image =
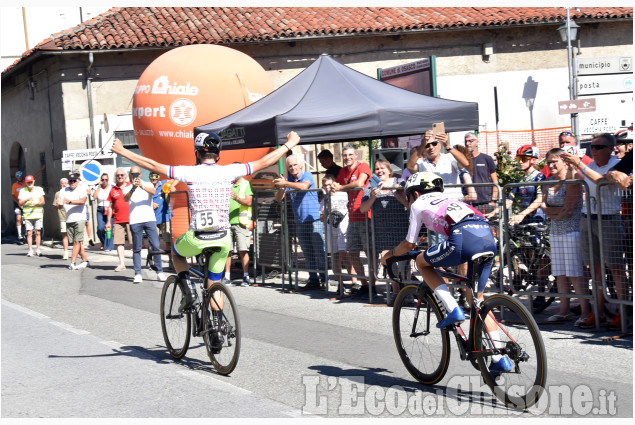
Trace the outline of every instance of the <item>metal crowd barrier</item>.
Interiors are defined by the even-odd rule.
[[[557,285],[551,272],[550,219],[546,221],[539,232],[529,226],[519,231],[508,224],[514,212],[506,207],[506,199],[513,188],[521,186],[540,186],[544,191],[557,184],[580,185],[582,189],[581,197],[588,198],[589,186],[582,180],[563,181],[552,181],[511,183],[501,187],[493,183],[485,183],[466,185],[447,185],[448,188],[461,187],[496,186],[498,190],[497,202],[499,220],[493,219],[493,232],[499,247],[497,275],[487,290],[499,292],[507,291],[519,296],[528,296],[530,306],[535,298],[541,296],[590,300],[597,305],[597,289],[601,288],[607,302],[619,305],[625,327],[624,307],[632,305],[632,191],[623,191],[618,194],[624,201],[620,212],[607,217],[601,214],[611,198],[603,195],[596,201],[599,214],[594,219],[588,202],[583,205],[580,226],[592,226],[596,221],[600,234],[613,233],[608,237],[620,247],[618,251],[599,245],[600,264],[619,263],[620,267],[602,274],[601,282],[595,279],[595,264],[583,264],[591,269],[584,276],[583,293],[576,293],[569,288],[552,292],[551,288]],[[382,250],[391,249],[404,239],[407,231],[408,213],[398,203],[392,203],[388,211],[393,219],[388,225],[377,220],[382,215],[363,216],[363,225],[356,225],[359,232],[361,270],[348,270],[346,266],[334,267],[333,249],[329,247],[335,237],[329,221],[333,208],[330,195],[323,195],[323,209],[319,221],[322,229],[313,236],[321,236],[323,249],[318,247],[318,255],[324,258],[324,267],[310,266],[299,239],[308,236],[305,229],[292,223],[293,217],[287,196],[273,215],[270,211],[275,204],[263,206],[256,194],[255,216],[259,218],[255,238],[257,244],[256,259],[260,265],[281,266],[284,272],[295,272],[295,288],[298,289],[298,271],[324,273],[328,292],[328,275],[329,271],[339,280],[338,291],[343,296],[343,279],[353,277],[377,282],[388,282],[378,259]],[[539,264],[542,270],[525,270],[525,276],[545,273],[541,276],[550,281],[543,286],[537,279],[532,286],[522,280],[514,282],[514,278],[519,279],[518,267],[524,267],[517,254],[521,250],[525,251],[526,259],[537,254],[537,249],[543,249],[547,264]],[[582,243],[589,247],[590,255],[598,255],[591,243],[591,237],[587,237],[564,254],[580,256]],[[420,248],[425,249],[431,244],[438,242],[439,237],[423,228],[420,238]],[[403,266],[403,271],[413,277],[409,282],[415,283],[416,268],[412,264]],[[608,192],[614,197],[615,186],[607,183],[600,183],[597,190]],[[349,199],[346,210],[347,219],[355,209]],[[609,218],[614,221],[617,216],[620,220],[622,228],[610,225]],[[349,234],[350,221],[339,225],[347,228],[340,233]],[[288,191],[286,195],[304,192],[320,192],[316,189],[309,191]],[[399,223],[400,217],[404,219],[404,229],[400,230]],[[356,188],[341,193],[359,192],[364,189]],[[386,297],[390,296],[391,288],[387,284]],[[369,301],[373,302],[373,294],[369,289]],[[390,234],[393,239],[386,240],[385,234]],[[596,314],[596,326],[599,327],[599,318]]]
[[[589,289],[589,279],[585,277],[584,264],[581,248],[582,244],[590,245],[590,239],[583,240],[579,227],[584,220],[585,205],[581,203],[572,214],[580,216],[576,221],[577,232],[571,230],[565,237],[560,229],[560,223],[546,217],[544,224],[534,218],[530,223],[519,226],[510,226],[510,219],[521,210],[504,208],[502,218],[504,224],[502,240],[507,261],[503,282],[512,294],[528,296],[531,310],[535,297],[544,296],[562,298],[573,298],[593,301],[596,290],[595,284],[592,280]],[[513,188],[533,186],[540,187],[542,192],[558,185],[564,185],[565,190],[575,185],[581,187],[581,193],[575,198],[581,200],[587,196],[588,187],[583,180],[568,180],[564,181],[552,181],[509,183],[503,189],[506,200]],[[558,289],[557,278],[553,276],[552,267],[555,254],[559,258],[564,258],[564,264],[582,263],[578,276],[568,276]],[[577,293],[571,279],[579,278],[579,283],[583,293]],[[561,248],[558,253],[554,253],[552,243]],[[542,259],[535,259],[537,255],[542,255]]]
[[[601,286],[603,295],[606,302],[618,305],[621,321],[622,330],[626,332],[627,324],[627,306],[629,306],[632,314],[633,298],[633,253],[632,212],[633,196],[632,189],[626,190],[621,190],[614,184],[604,181],[597,184],[598,197],[589,197],[591,203],[596,205],[596,214],[590,214],[587,221],[588,229],[597,228],[597,233],[605,243],[600,243],[599,258],[602,269],[601,275],[601,281],[596,282],[596,286]]]
[[[252,218],[255,223],[253,230],[254,251],[254,256],[253,261],[255,270],[260,265],[261,271],[262,284],[264,284],[266,274],[265,267],[280,268],[283,275],[285,271],[283,258],[286,245],[283,242],[283,224],[281,208],[274,198],[276,190],[254,191],[252,203]]]

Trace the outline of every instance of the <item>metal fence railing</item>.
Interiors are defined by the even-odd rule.
[[[605,305],[611,313],[620,312],[622,330],[627,328],[626,317],[630,315],[633,303],[633,284],[632,190],[620,191],[613,184],[603,182],[591,188],[582,180],[511,183],[501,187],[492,183],[474,184],[469,186],[496,186],[498,190],[496,202],[499,211],[491,220],[493,232],[499,248],[497,263],[486,291],[505,292],[527,298],[530,309],[541,296],[568,308],[569,300],[575,298],[601,312]],[[385,291],[376,282],[389,282],[379,261],[380,252],[396,247],[406,237],[410,214],[399,198],[402,187],[395,184],[366,206],[369,212],[362,212],[362,204],[370,199],[368,189],[355,189],[325,194],[323,190],[288,191],[282,202],[274,201],[275,190],[257,191],[254,195],[254,266],[262,267],[263,284],[266,267],[281,268],[283,288],[299,288],[300,273],[319,283],[327,291],[332,291],[329,281],[333,276],[337,281],[336,290],[341,296],[360,284],[367,285],[369,302],[381,296],[389,297],[396,289],[387,284]],[[510,221],[518,212],[518,207],[507,200],[511,191],[530,186],[538,188],[546,203],[540,205],[553,210],[539,219],[525,219],[518,225],[510,225]],[[174,213],[171,223],[172,242],[188,228],[187,192],[170,193],[171,206]],[[424,249],[441,240],[440,236],[423,228],[419,238],[419,248]],[[414,284],[418,273],[414,264],[402,264],[400,270]],[[300,198],[312,196],[311,209],[302,209]],[[565,193],[575,193],[574,199],[564,202]],[[447,185],[453,187],[467,189],[468,185]],[[595,314],[597,328],[600,324],[599,314]]]

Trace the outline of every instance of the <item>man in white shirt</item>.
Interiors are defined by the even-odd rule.
[[[459,175],[459,171],[470,164],[464,154],[451,146],[447,134],[441,132],[434,137],[431,130],[425,133],[424,139],[418,151],[418,155],[411,156],[407,166],[408,172],[401,176],[404,180],[413,173],[425,171],[433,173],[441,177],[445,185],[457,185],[461,184]],[[444,192],[448,198],[460,200],[464,197],[460,187],[446,188]],[[443,144],[448,152],[443,154],[441,152],[441,144]]]
[[[155,189],[152,183],[142,181],[140,168],[137,165],[130,168],[130,180],[132,184],[124,188],[124,200],[128,202],[130,208],[129,223],[132,234],[133,244],[133,264],[135,272],[133,283],[142,283],[141,264],[141,254],[143,235],[145,230],[152,251],[160,251],[159,238],[156,223],[155,213],[152,204],[152,200],[155,193]],[[163,282],[166,278],[162,270],[161,254],[154,254],[154,262],[157,269],[157,280]]]
[[[75,173],[71,173],[68,178],[69,186],[63,189],[60,193],[58,200],[59,205],[63,205],[66,213],[66,228],[69,241],[73,243],[71,258],[71,263],[68,269],[75,270],[85,268],[89,265],[83,244],[83,238],[86,219],[86,202],[87,198],[86,189],[79,184],[79,175]],[[84,262],[77,266],[74,264],[79,253]]]

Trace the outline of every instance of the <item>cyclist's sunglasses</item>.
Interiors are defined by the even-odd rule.
[[[517,155],[516,158],[517,161],[520,162],[524,162],[532,159],[532,157],[528,156],[523,156]]]
[[[574,133],[566,131],[559,133],[559,137],[566,136],[576,137]]]

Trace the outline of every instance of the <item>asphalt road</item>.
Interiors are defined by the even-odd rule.
[[[351,300],[334,301],[324,292],[282,293],[279,284],[263,287],[231,287],[239,308],[243,332],[242,349],[237,369],[228,377],[219,376],[211,366],[201,339],[193,339],[185,359],[174,362],[165,349],[158,313],[161,284],[144,271],[144,282],[133,286],[131,260],[126,271],[116,274],[114,256],[90,251],[91,268],[79,271],[69,271],[59,249],[43,247],[43,257],[27,258],[26,247],[3,243],[1,255],[2,303],[2,418],[110,417],[340,417],[530,417],[633,417],[633,361],[632,338],[602,341],[617,332],[580,331],[567,324],[541,326],[549,361],[548,388],[541,405],[524,412],[507,409],[493,398],[469,363],[460,361],[454,342],[449,372],[440,383],[429,388],[416,383],[402,365],[394,346],[391,327],[391,308]]]

